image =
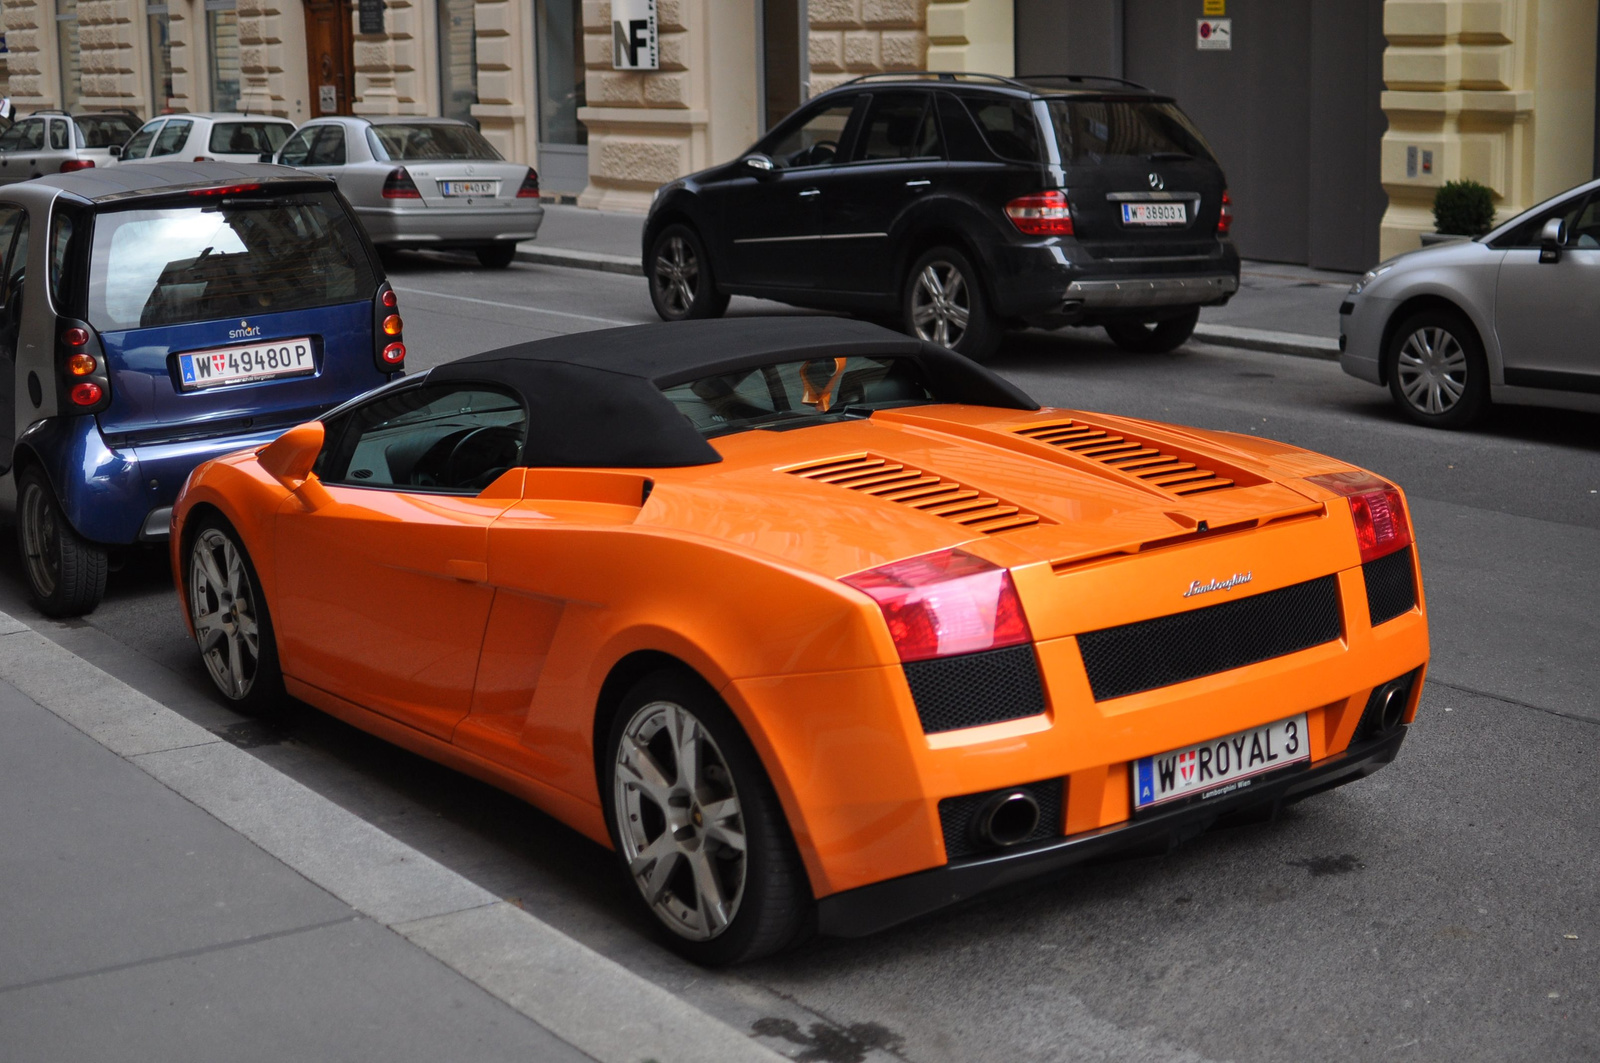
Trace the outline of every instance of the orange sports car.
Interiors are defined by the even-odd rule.
[[[1397,487],[1331,458],[1252,437],[1039,406],[1010,383],[953,353],[861,322],[795,317],[640,326],[531,342],[459,360],[376,390],[269,444],[199,466],[175,506],[171,545],[184,613],[216,685],[240,706],[263,709],[285,692],[395,743],[509,790],[617,852],[622,868],[678,950],[704,963],[726,963],[778,950],[808,931],[862,935],[1000,885],[1117,850],[1172,844],[1222,819],[1256,815],[1371,773],[1396,757],[1419,697],[1429,644],[1411,524]]]

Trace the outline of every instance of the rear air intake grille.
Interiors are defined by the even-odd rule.
[[[1368,601],[1370,622],[1374,627],[1410,611],[1416,603],[1413,575],[1412,548],[1405,548],[1365,564],[1362,569]]]
[[[993,847],[985,847],[972,836],[972,819],[987,802],[999,794],[1020,790],[1030,793],[1039,807],[1039,822],[1033,833],[1020,844],[1024,845],[1060,836],[1063,830],[1062,804],[1063,780],[1058,778],[993,791],[942,799],[938,806],[948,861],[978,853],[993,852]]]
[[[1077,636],[1095,700],[1101,701],[1187,681],[1307,649],[1339,638],[1341,629],[1336,577],[1331,575],[1243,599]]]
[[[1140,481],[1178,497],[1188,497],[1244,485],[1236,478],[1228,478],[1185,458],[1097,426],[1069,420],[1019,429],[1018,434],[1101,463]]]
[[[904,664],[903,668],[925,733],[936,733],[1042,714],[1045,710],[1044,693],[1032,645],[1007,648]]]
[[[1019,507],[954,481],[868,453],[858,453],[782,469],[790,474],[874,496],[950,520],[973,531],[989,534],[1040,524],[1042,518]]]

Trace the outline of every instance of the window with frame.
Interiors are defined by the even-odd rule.
[[[161,127],[161,122],[157,121],[148,124],[141,128],[128,142],[122,154],[123,160],[144,158]]]
[[[1587,218],[1589,225],[1589,234],[1592,240],[1600,236],[1600,230],[1594,229],[1594,223],[1600,222],[1600,218],[1586,209],[1590,203],[1600,208],[1600,198],[1591,194],[1572,196],[1561,202],[1538,211],[1519,222],[1511,229],[1493,241],[1492,246],[1497,249],[1540,249],[1543,227],[1552,219],[1560,218],[1566,223],[1568,247],[1584,246],[1574,243]],[[1600,246],[1600,241],[1586,246]]]
[[[322,127],[312,143],[304,160],[300,165],[309,166],[335,166],[344,165],[346,158],[344,129],[342,125],[332,124]]]
[[[1038,129],[1030,103],[1021,99],[973,96],[962,99],[981,131],[984,138],[993,152],[1003,158],[1029,162],[1039,161],[1041,157]]]
[[[272,122],[218,122],[212,126],[208,143],[209,151],[216,154],[257,154],[277,152],[293,131],[293,126]]]
[[[499,386],[466,382],[408,387],[385,394],[338,416],[328,426],[327,442],[313,469],[325,483],[396,490],[477,494],[505,472],[520,465],[527,434],[527,413],[518,396]]]
[[[310,152],[312,142],[321,126],[314,126],[300,129],[291,135],[280,150],[278,161],[283,165],[296,167],[305,165],[305,161]]]
[[[78,0],[56,0],[56,23],[62,109],[71,110],[78,106],[82,97],[82,78],[79,29]]]
[[[857,101],[853,98],[810,114],[796,125],[781,127],[764,144],[765,151],[778,167],[785,169],[834,164],[839,161],[841,146]]]
[[[156,138],[150,152],[151,158],[175,154],[181,150],[188,139],[193,123],[187,120],[169,120]]]
[[[67,120],[51,120],[48,124],[48,136],[50,149],[54,151],[66,150],[71,143],[70,124]]]
[[[158,112],[171,106],[171,101],[174,94],[173,81],[169,8],[166,3],[149,3],[146,8],[151,70],[152,112]]]
[[[210,60],[209,68],[212,110],[222,112],[238,111],[240,94],[240,56],[236,0],[205,0],[206,25]]]
[[[937,120],[930,105],[930,94],[923,92],[886,92],[873,94],[854,152],[855,158],[860,161],[874,161],[942,158],[943,149]]]
[[[45,134],[45,120],[41,118],[29,118],[17,124],[0,136],[0,153],[22,152],[43,150]]]

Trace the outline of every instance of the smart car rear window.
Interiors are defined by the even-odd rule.
[[[88,319],[97,330],[121,330],[367,301],[374,297],[378,281],[353,223],[332,193],[320,192],[259,199],[224,197],[213,203],[153,209],[128,209],[99,215],[95,221],[89,278]]]
[[[1099,99],[1065,100],[1048,100],[1047,108],[1062,161],[1066,163],[1095,162],[1105,157],[1128,156],[1179,155],[1214,162],[1213,154],[1198,130],[1174,103],[1144,99]]]
[[[503,158],[477,131],[466,125],[418,123],[414,124],[385,124],[371,127],[371,140],[375,140],[378,148],[374,154],[384,161],[472,160],[495,161]]]
[[[252,122],[225,122],[215,124],[212,128],[207,149],[218,154],[259,154],[278,151],[294,128],[278,123]]]
[[[931,403],[935,399],[913,358],[845,357],[780,363],[711,376],[663,389],[664,393],[693,425],[707,436],[758,428],[786,428],[868,415],[875,409]]]

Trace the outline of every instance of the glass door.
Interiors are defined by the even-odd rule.
[[[474,0],[437,0],[441,115],[478,125],[471,113],[471,106],[477,102],[477,65],[476,61]]]
[[[579,192],[587,185],[587,130],[577,118],[577,110],[585,105],[585,84],[583,58],[583,25],[581,0],[535,0],[535,34],[539,125],[537,137],[541,188],[563,192]]]

